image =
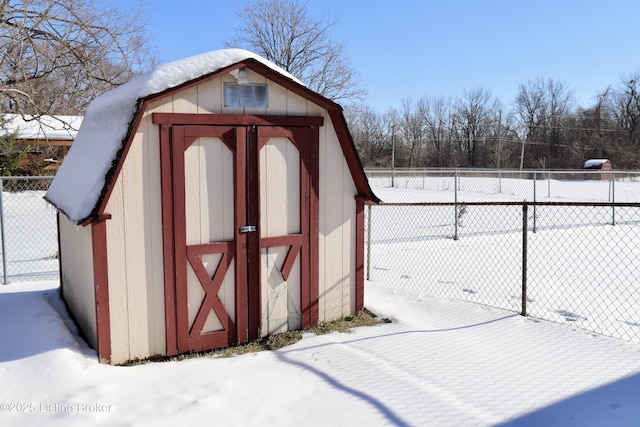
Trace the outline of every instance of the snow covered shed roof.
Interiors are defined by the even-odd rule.
[[[5,123],[0,131],[0,135],[15,134],[15,137],[20,140],[67,141],[73,141],[83,120],[83,116],[54,115],[43,115],[39,116],[15,114],[4,114],[3,117]]]
[[[180,88],[192,82],[223,72],[233,73],[239,64],[259,69],[301,95],[311,99],[328,110],[340,139],[347,140],[354,155],[349,165],[352,171],[359,169],[360,186],[366,196],[375,203],[379,201],[370,189],[350,135],[340,105],[306,88],[302,82],[278,66],[254,53],[240,49],[221,49],[165,64],[126,83],[98,97],[90,104],[74,143],[45,195],[45,199],[76,223],[81,223],[96,215],[104,198],[126,143],[133,133],[137,118],[144,101]]]
[[[610,162],[608,159],[590,159],[586,161],[585,162],[583,166],[584,169],[600,169],[605,163]]]

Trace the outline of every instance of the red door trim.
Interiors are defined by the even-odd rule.
[[[184,207],[184,167],[174,171],[174,161],[182,161],[185,148],[200,136],[211,135],[211,127],[186,127],[161,124],[160,129],[161,196],[162,202],[163,256],[165,302],[166,355],[175,355],[188,350],[190,341],[187,334],[179,334],[178,331],[188,331],[188,309],[184,296],[177,292],[180,286],[186,286],[184,275],[175,272],[187,270],[187,258],[185,237],[185,211],[177,207]],[[222,141],[233,150],[236,145],[231,134],[237,130],[229,126],[216,129]],[[237,300],[243,298],[243,288],[237,286],[236,305],[241,305]],[[244,192],[243,186],[236,183],[236,198]],[[235,279],[240,283],[244,283],[242,269],[235,269],[240,270]],[[246,244],[242,235],[236,234],[238,244]],[[243,130],[238,127],[236,137],[242,137]],[[235,158],[243,155],[244,150],[241,146]],[[236,222],[243,220],[236,211]],[[242,262],[244,256],[240,255],[236,262]],[[190,344],[198,345],[199,338]],[[178,255],[176,247],[183,248]],[[242,310],[236,312],[242,318]],[[235,168],[242,162],[236,161]],[[229,339],[224,336],[220,341]],[[244,327],[241,320],[239,326]]]
[[[284,246],[289,246],[293,244],[303,245],[306,236],[302,234],[291,234],[293,235],[279,236],[269,237],[265,237],[261,238],[261,248]]]
[[[309,129],[309,143],[306,150],[310,180],[309,203],[310,218],[309,231],[310,235],[309,240],[309,267],[311,276],[310,281],[310,292],[309,299],[310,301],[309,314],[306,324],[303,316],[303,327],[306,328],[317,325],[319,320],[319,216],[319,127],[313,127]]]
[[[236,342],[236,328],[214,289],[220,286],[231,262],[235,256],[236,245],[215,244],[195,245],[194,250],[186,243],[185,178],[184,156],[186,150],[198,137],[211,136],[218,137],[235,153],[235,127],[223,126],[208,127],[202,126],[172,126],[173,190],[174,246],[177,348],[178,352],[197,351],[217,347],[227,346]],[[187,289],[187,273],[188,265],[192,266],[206,294],[199,308],[193,325],[189,325],[189,311]],[[209,279],[199,258],[205,248],[209,249],[208,253],[214,253],[226,249],[213,279]],[[217,332],[201,332],[211,308],[216,312],[224,330]]]
[[[301,296],[302,328],[308,328],[317,324],[319,317],[319,307],[318,303],[319,293],[319,264],[318,260],[319,252],[318,246],[319,220],[318,186],[319,178],[319,128],[314,126],[306,127],[272,126],[272,127],[258,127],[258,152],[271,137],[286,137],[297,147],[300,153],[300,219],[301,271],[302,286],[300,290]],[[290,239],[294,236],[282,236],[281,246],[291,246]],[[260,247],[265,247],[270,244],[269,239],[278,239],[279,237],[261,239]],[[283,274],[288,274],[283,265]],[[294,262],[295,258],[289,262]]]
[[[175,258],[174,233],[173,180],[172,169],[171,126],[162,124],[160,128],[161,195],[162,217],[163,249],[164,288],[165,304],[165,323],[166,351],[167,355],[178,355],[175,275],[175,267],[174,262]]]
[[[187,269],[186,236],[186,214],[184,210],[186,197],[184,185],[185,181],[185,173],[184,166],[180,167],[179,162],[183,162],[185,147],[185,140],[184,127],[175,125],[172,129],[172,141],[171,145],[173,162],[171,171],[173,180],[172,203],[174,227],[173,241],[174,253],[173,261],[175,268],[175,279],[174,286],[176,309],[177,348],[179,352],[189,351],[189,335],[183,332],[189,330],[188,311],[188,304],[186,292],[178,291],[187,287],[186,274]]]
[[[260,282],[261,278],[260,263],[260,230],[256,232],[247,233],[247,252],[248,313],[248,340],[254,340],[260,338],[261,326],[261,289]],[[247,128],[246,179],[246,197],[245,201],[247,225],[260,225],[260,205],[259,178],[260,174],[259,165],[258,136],[256,126]]]
[[[287,281],[289,276],[291,272],[297,256],[301,251],[302,245],[300,244],[294,244],[289,247],[287,254],[283,263],[280,271],[284,280]]]
[[[215,249],[223,249],[222,255],[212,279],[210,278],[199,256],[202,251],[187,249],[189,263],[192,267],[206,295],[201,302],[195,318],[188,332],[190,349],[198,346],[193,342],[205,341],[200,339],[203,334],[202,330],[212,308],[223,327],[223,331],[206,333],[208,336],[213,335],[227,334],[227,344],[235,342],[235,326],[218,295],[219,291],[233,259],[235,256],[235,244],[229,245],[218,245]],[[207,250],[207,254],[212,253]],[[209,342],[211,338],[207,337]]]
[[[292,116],[270,115],[217,114],[200,114],[178,113],[163,113],[157,112],[152,114],[154,123],[168,126],[175,125],[205,125],[256,126],[272,126],[305,127],[311,126],[318,127],[324,125],[324,117],[320,116]]]
[[[173,162],[183,159],[185,146],[201,136],[211,136],[211,125],[217,123],[227,126],[222,139],[235,153],[234,177],[246,177],[246,181],[236,178],[234,192],[237,200],[234,220],[236,245],[235,258],[236,265],[248,265],[248,269],[236,268],[236,322],[235,335],[239,343],[259,337],[261,320],[260,269],[259,262],[249,262],[260,259],[260,247],[275,246],[288,246],[288,252],[280,272],[288,277],[299,252],[301,256],[301,273],[309,278],[304,280],[309,283],[301,289],[302,326],[306,328],[315,325],[318,320],[318,290],[319,177],[319,129],[316,125],[324,123],[322,118],[293,119],[293,126],[279,127],[271,124],[280,120],[269,115],[271,125],[258,128],[229,123],[230,115],[207,115],[205,120],[195,119],[203,115],[190,115],[166,113],[153,113],[154,122],[160,124],[160,148],[164,268],[165,307],[167,354],[172,355],[203,345],[203,349],[210,348],[212,341],[203,342],[178,332],[188,328],[188,312],[186,301],[176,290],[186,285],[178,271],[184,271],[187,267],[186,243],[184,239],[185,223],[184,202],[184,168],[176,168]],[[296,144],[301,154],[301,169],[306,170],[301,186],[301,226],[306,237],[294,235],[260,240],[259,233],[239,233],[240,226],[259,224],[259,178],[259,140],[256,129],[264,129],[265,135],[274,136],[287,136]],[[258,116],[238,116],[234,119],[242,124],[251,123],[263,123]],[[177,125],[173,120],[180,122],[196,122],[186,126]],[[222,346],[229,337],[222,337],[217,342]],[[292,117],[282,117],[282,122],[286,123]],[[250,289],[248,283],[259,284]],[[214,116],[220,120],[212,120]]]
[[[310,128],[298,129],[293,131],[298,135],[294,135],[294,139],[300,151],[300,176],[301,180],[300,185],[300,220],[301,232],[305,234],[307,238],[303,243],[301,261],[301,275],[303,282],[307,286],[301,286],[301,318],[302,328],[308,328],[315,325],[312,320],[312,311],[314,302],[313,295],[311,240],[312,231],[311,226],[312,221],[310,217],[312,216],[311,207],[311,183],[317,180],[312,174],[312,169],[310,163],[310,153],[309,146],[313,144],[309,144],[311,136]],[[303,140],[308,146],[302,147],[299,145]]]
[[[247,233],[240,233],[240,227],[247,224],[247,211],[246,204],[247,200],[246,169],[246,164],[247,154],[246,149],[247,131],[246,127],[236,127],[236,136],[235,165],[234,177],[236,177],[234,185],[234,206],[236,207],[234,215],[235,238],[236,244],[236,265],[243,266],[247,265]],[[235,285],[236,283],[235,308],[235,312],[237,343],[243,343],[249,341],[249,333],[248,310],[247,302],[249,297],[248,282],[248,273],[246,268],[236,268]]]

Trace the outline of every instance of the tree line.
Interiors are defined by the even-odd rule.
[[[621,77],[619,82],[603,90],[596,98],[594,104],[586,107],[576,106],[572,90],[564,83],[549,79],[537,79],[521,83],[512,107],[508,109],[485,88],[466,91],[456,99],[424,96],[416,100],[404,99],[400,108],[391,108],[381,114],[368,107],[351,107],[345,111],[353,138],[365,167],[391,168],[393,156],[397,168],[427,167],[508,168],[537,168],[556,169],[581,168],[585,160],[592,158],[608,158],[616,169],[635,169],[640,167],[640,72]]]
[[[236,13],[241,22],[236,35],[226,42],[227,46],[252,50],[300,78],[311,89],[343,105],[348,124],[364,165],[371,167],[578,168],[589,158],[608,158],[616,169],[634,169],[640,167],[640,71],[624,77],[598,94],[594,105],[576,106],[573,94],[567,84],[550,79],[537,79],[521,83],[516,98],[508,109],[485,88],[470,90],[455,98],[424,97],[403,100],[400,107],[380,113],[367,106],[360,74],[352,67],[343,44],[330,39],[330,31],[338,20],[311,16],[305,3],[294,0],[255,0],[247,3]],[[156,55],[145,27],[145,3],[134,9],[121,9],[104,0],[0,0],[0,113],[17,113],[37,119],[39,115],[82,115],[92,99],[156,65]],[[16,149],[6,137],[0,145],[0,156],[15,165]],[[0,166],[0,173],[9,173],[9,167]]]
[[[588,158],[608,158],[617,169],[634,169],[640,167],[640,86],[640,71],[624,77],[597,95],[595,104],[587,106],[576,106],[573,92],[565,82],[539,78],[520,84],[516,98],[508,109],[486,89],[467,90],[458,98],[437,98],[424,96],[416,100],[404,99],[400,108],[391,108],[381,114],[367,106],[359,75],[352,67],[344,50],[345,46],[330,39],[329,32],[337,20],[311,17],[306,6],[294,0],[256,0],[245,5],[238,15],[242,23],[236,36],[226,44],[230,47],[243,47],[258,53],[305,81],[310,88],[335,101],[342,103],[352,136],[364,165],[368,167],[409,167],[540,168],[580,168]]]

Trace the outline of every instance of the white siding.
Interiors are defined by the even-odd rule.
[[[320,136],[320,209],[320,223],[319,250],[320,254],[319,289],[319,320],[331,320],[355,313],[355,241],[356,189],[331,122],[327,115]]]
[[[107,204],[105,212],[113,216],[107,223],[107,245],[112,356],[112,363],[166,353],[164,310],[164,280],[162,258],[162,233],[158,131],[149,114],[145,114],[131,146]]]
[[[97,344],[95,302],[95,295],[93,261],[91,226],[84,227],[76,225],[62,214],[58,214],[60,226],[59,236],[60,242],[60,264],[61,262],[63,296],[91,347],[96,348]]]

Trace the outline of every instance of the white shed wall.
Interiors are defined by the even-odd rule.
[[[60,227],[59,234],[60,245],[61,283],[64,298],[91,347],[97,348],[94,275],[91,226],[84,227],[77,225],[62,214],[58,214]]]
[[[320,196],[319,200],[320,210],[320,227],[319,246],[320,257],[319,286],[319,320],[333,320],[355,313],[355,287],[356,283],[355,256],[356,195],[358,194],[329,116],[325,116],[325,124],[320,135]]]
[[[162,234],[158,129],[151,121],[151,115],[145,113],[132,143],[105,210],[112,218],[107,221],[107,244],[112,360],[114,364],[137,358],[166,353],[164,307],[164,280],[162,258]]]

